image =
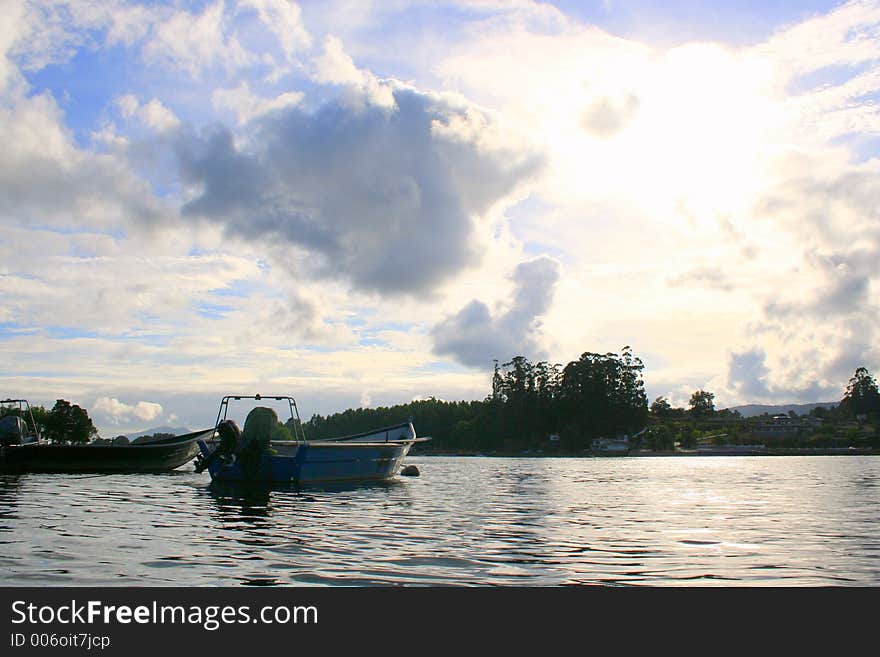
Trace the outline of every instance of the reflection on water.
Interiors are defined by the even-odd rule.
[[[413,457],[423,476],[381,484],[299,489],[290,486],[216,485],[187,469],[164,475],[0,475],[0,585],[369,585],[373,584],[552,585],[579,583],[777,585],[880,584],[880,457],[742,457],[586,459],[518,459]]]

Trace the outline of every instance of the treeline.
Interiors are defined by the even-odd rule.
[[[535,450],[573,452],[588,449],[593,438],[639,434],[634,447],[658,451],[672,451],[704,444],[734,444],[754,442],[752,428],[761,418],[744,419],[737,411],[715,409],[713,392],[701,389],[694,391],[686,407],[673,407],[665,397],[658,397],[648,406],[642,375],[643,365],[627,346],[619,353],[598,354],[588,352],[564,366],[543,362],[533,363],[520,355],[494,368],[489,394],[482,401],[450,402],[432,398],[389,407],[352,409],[327,416],[315,415],[303,425],[309,440],[362,432],[393,424],[411,417],[419,435],[431,435],[434,440],[419,449],[441,452],[478,452]],[[853,444],[877,442],[880,419],[880,393],[876,382],[865,367],[858,367],[837,407],[830,409],[818,407],[809,413],[819,422],[813,435],[781,437],[773,442],[785,445],[836,446],[843,440]],[[847,425],[857,422],[865,426],[860,430]],[[873,438],[864,437],[873,429]]]
[[[431,435],[436,444],[449,445],[454,444],[453,429],[458,423],[467,421],[477,416],[485,401],[470,401],[448,402],[433,398],[387,407],[351,409],[327,416],[313,415],[310,420],[303,423],[306,436],[309,440],[317,440],[338,436],[354,434],[386,426],[394,425],[411,417],[419,435]]]
[[[52,442],[63,443],[86,443],[97,435],[97,430],[85,409],[60,398],[50,410],[40,406],[30,407],[33,418],[42,437]],[[8,415],[19,415],[19,410],[17,406],[0,406],[0,417]],[[30,419],[25,413],[23,419],[30,429],[31,424]]]
[[[642,376],[643,363],[627,346],[618,354],[583,353],[579,359],[564,366],[543,362],[533,363],[520,355],[494,368],[489,395],[483,400],[450,402],[431,398],[388,407],[351,409],[327,416],[315,415],[303,425],[307,438],[313,440],[363,432],[412,418],[419,435],[430,435],[435,439],[424,448],[430,451],[498,451],[555,448],[567,451],[579,451],[589,447],[593,438],[631,434],[647,427],[637,443],[649,449],[662,450],[693,446],[710,438],[736,443],[740,432],[746,440],[748,430],[738,412],[714,409],[714,393],[702,389],[693,392],[687,409],[672,407],[665,397],[656,397],[649,409]],[[873,427],[875,438],[880,436],[880,390],[876,381],[865,367],[856,369],[839,404],[832,409],[816,407],[809,414],[824,423],[817,431],[817,439],[835,433],[835,424],[857,421],[860,426]],[[85,443],[97,436],[97,430],[85,409],[60,398],[51,409],[31,407],[33,418],[44,439],[54,442]],[[290,428],[279,424],[272,440],[292,439]],[[17,407],[0,405],[0,417],[20,414]]]
[[[308,439],[318,439],[366,431],[411,417],[419,435],[431,435],[434,439],[426,449],[438,451],[454,450],[469,451],[519,450],[545,448],[552,435],[562,450],[579,450],[588,448],[593,438],[630,434],[644,427],[648,416],[648,405],[642,375],[643,363],[627,346],[619,353],[584,353],[579,359],[564,366],[545,362],[532,363],[524,357],[518,356],[505,363],[495,365],[489,394],[483,401],[449,402],[432,398],[389,407],[352,409],[328,416],[315,415],[304,425]]]
[[[656,451],[671,451],[678,447],[688,449],[707,444],[728,445],[762,443],[770,440],[775,447],[804,447],[879,446],[880,442],[880,393],[876,380],[865,367],[859,367],[850,380],[840,402],[831,408],[818,406],[802,417],[792,411],[785,417],[767,414],[745,418],[737,411],[726,409],[716,410],[714,406],[714,393],[699,389],[692,394],[688,408],[672,407],[665,397],[657,397],[650,406],[648,427],[638,443],[641,447]],[[768,435],[767,430],[774,425],[781,426],[787,425],[797,431],[785,431]]]

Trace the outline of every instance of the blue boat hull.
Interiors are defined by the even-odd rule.
[[[259,460],[251,463],[243,463],[235,458],[226,462],[217,458],[207,467],[213,481],[259,481],[277,483],[307,484],[326,482],[378,481],[390,479],[397,475],[414,441],[405,440],[382,443],[307,442],[285,444],[273,443],[272,448],[277,453],[260,455]],[[204,441],[198,441],[199,449],[205,458],[213,449]]]

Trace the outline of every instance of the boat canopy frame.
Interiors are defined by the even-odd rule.
[[[14,404],[18,404],[18,417],[22,419],[25,423],[26,429],[28,417],[30,421],[30,428],[35,438],[35,443],[43,443],[42,436],[34,419],[29,402],[25,399],[1,399],[0,406],[10,406]],[[26,411],[27,416],[24,415]]]
[[[297,404],[293,397],[280,395],[262,395],[258,393],[254,395],[227,395],[222,398],[214,427],[215,432],[221,421],[226,420],[230,401],[249,400],[254,400],[259,401],[264,400],[287,401],[290,413],[290,419],[293,420],[293,437],[295,442],[308,442],[305,433],[303,425],[299,415]]]

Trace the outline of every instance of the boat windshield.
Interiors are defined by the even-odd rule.
[[[248,415],[256,408],[270,408],[278,418],[278,424],[273,431],[272,440],[283,440],[306,441],[306,437],[298,411],[295,399],[289,396],[263,395],[229,395],[222,398],[215,425],[216,428],[223,421],[229,419],[235,420],[242,428]]]
[[[4,444],[26,444],[40,441],[40,432],[34,420],[32,412],[27,400],[21,399],[2,399],[0,403],[0,440]]]

